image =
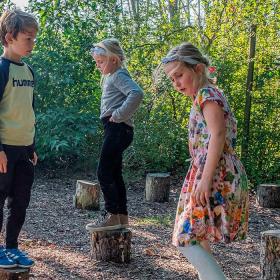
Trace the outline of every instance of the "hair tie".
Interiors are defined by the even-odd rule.
[[[210,66],[209,65],[208,70],[210,74],[214,74],[216,71],[216,67],[214,66]]]

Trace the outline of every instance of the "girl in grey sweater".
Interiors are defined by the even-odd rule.
[[[131,77],[128,71],[124,67],[125,55],[117,39],[106,39],[93,46],[91,50],[92,55],[97,67],[102,74],[102,84],[101,110],[100,118],[104,127],[104,137],[97,173],[98,178],[104,196],[106,213],[103,220],[99,223],[91,223],[87,225],[87,229],[91,231],[98,231],[119,229],[128,226],[127,197],[126,190],[122,175],[122,156],[124,151],[131,143],[133,139],[133,124],[132,117],[139,106],[143,98],[143,91]]]

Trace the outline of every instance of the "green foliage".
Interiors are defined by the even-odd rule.
[[[41,160],[52,161],[57,161],[57,163],[63,163],[67,165],[70,164],[69,159],[74,159],[79,158],[79,160],[87,160],[91,155],[91,150],[90,145],[98,145],[100,141],[98,134],[98,125],[99,121],[89,113],[77,112],[73,110],[71,111],[64,108],[56,108],[47,110],[45,113],[39,113],[37,116],[37,131],[36,144],[38,151]]]
[[[97,124],[100,99],[99,75],[96,71],[89,51],[91,44],[111,35],[120,40],[127,54],[128,60],[128,69],[146,93],[144,102],[137,114],[135,122],[135,140],[125,155],[125,164],[132,170],[152,171],[166,171],[177,170],[179,166],[186,170],[186,160],[189,156],[187,150],[187,125],[191,102],[184,97],[175,93],[165,77],[155,89],[152,79],[152,75],[160,60],[171,47],[183,41],[190,41],[200,47],[212,60],[212,64],[217,67],[219,87],[223,88],[238,122],[238,153],[243,135],[243,125],[245,101],[245,88],[248,65],[249,33],[251,23],[257,25],[257,42],[250,128],[249,157],[244,163],[250,180],[254,185],[263,181],[280,181],[279,158],[280,144],[279,111],[280,98],[279,89],[279,64],[280,52],[279,48],[280,2],[272,0],[264,1],[246,0],[216,1],[212,0],[192,1],[190,8],[172,5],[173,1],[153,1],[143,0],[134,10],[127,4],[134,2],[139,4],[139,1],[99,1],[95,0],[67,1],[31,1],[28,8],[39,18],[41,28],[34,54],[28,61],[34,68],[37,78],[36,93],[37,129],[37,145],[41,160],[51,163],[62,158],[73,157],[79,162],[84,162],[90,158],[98,159],[102,131]],[[90,133],[93,128],[96,133]]]
[[[159,107],[157,110],[152,112],[149,117],[144,110],[139,114],[135,131],[135,138],[132,147],[126,157],[127,165],[133,169],[140,169],[146,172],[173,171],[171,170],[179,171],[185,166],[187,157],[189,158],[187,144],[187,132],[186,128],[182,128],[180,124],[173,120],[171,116]]]

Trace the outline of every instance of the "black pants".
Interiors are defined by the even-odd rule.
[[[2,230],[3,218],[3,208],[7,197],[8,199],[7,207],[8,209],[8,213],[6,227],[6,248],[18,248],[18,237],[25,220],[26,212],[30,199],[31,189],[34,179],[34,165],[28,160],[32,156],[27,147],[3,145],[3,148],[8,160],[7,165],[7,173],[0,173],[0,230]]]
[[[105,210],[113,214],[123,214],[127,215],[127,198],[125,185],[123,180],[122,171],[122,158],[124,150],[130,145],[133,139],[133,128],[129,126],[124,123],[117,123],[109,122],[109,117],[102,119],[104,127],[104,132],[105,132],[97,174],[104,197],[105,203]]]

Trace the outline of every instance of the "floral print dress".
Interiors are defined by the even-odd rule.
[[[189,124],[189,145],[192,161],[183,184],[178,204],[174,229],[172,241],[173,245],[183,247],[191,244],[195,244],[205,240],[212,242],[218,242],[222,241],[228,243],[232,241],[244,239],[247,233],[248,227],[248,186],[247,177],[243,166],[236,155],[234,150],[236,143],[237,127],[235,118],[231,111],[227,101],[222,92],[214,87],[210,86],[201,89],[195,97],[190,115]],[[205,207],[196,205],[191,195],[196,188],[201,179],[206,160],[209,141],[211,136],[208,130],[203,114],[203,107],[206,101],[216,102],[223,109],[226,126],[226,138],[224,148],[213,178],[213,186],[211,190],[210,203]]]

